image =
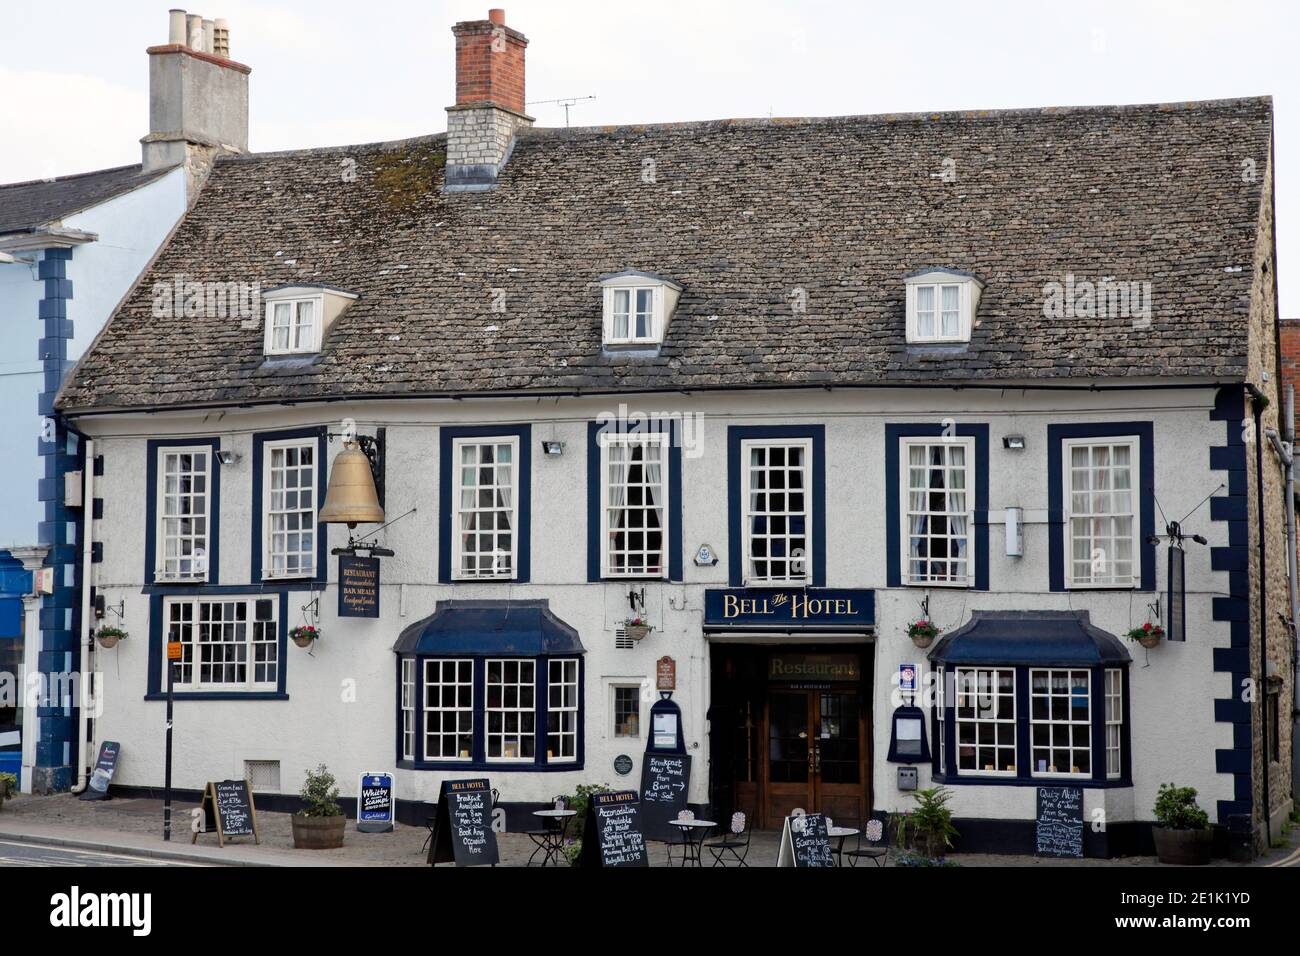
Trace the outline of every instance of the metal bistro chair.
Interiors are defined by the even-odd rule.
[[[872,862],[877,868],[887,865],[889,849],[886,828],[880,819],[873,818],[864,821],[860,827],[856,845],[853,849],[844,851],[844,856],[848,857],[850,866],[856,868],[859,860]]]
[[[424,827],[426,828],[427,834],[421,849],[421,855],[427,854],[429,845],[432,840],[436,824],[436,815],[431,815],[424,818]],[[499,803],[499,790],[494,787],[491,791],[491,800],[490,815],[494,812]],[[488,821],[490,826],[492,821]]]
[[[536,845],[525,866],[532,867],[538,854],[542,855],[540,866],[545,867],[551,864],[558,866],[564,855],[565,840],[576,817],[554,819],[544,819],[540,827],[533,826],[523,831],[532,841]],[[553,799],[553,804],[556,809],[570,809],[567,798],[559,795]]]
[[[752,828],[750,820],[745,813],[738,811],[732,815],[729,831],[721,837],[706,842],[705,846],[713,857],[713,866],[728,866],[724,859],[729,856],[735,860],[740,867],[747,867],[746,857],[750,847]]]

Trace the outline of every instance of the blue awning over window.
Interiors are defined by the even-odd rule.
[[[516,656],[529,657],[586,653],[577,631],[552,613],[546,600],[448,600],[440,602],[434,614],[405,628],[394,645],[394,651],[402,655],[467,656]]]
[[[935,663],[971,665],[1094,666],[1129,662],[1130,656],[1117,637],[1090,624],[1088,611],[1013,611],[975,610],[969,622],[941,638],[927,656]]]

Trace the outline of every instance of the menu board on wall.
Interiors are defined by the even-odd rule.
[[[1037,792],[1036,837],[1036,855],[1044,856],[1081,858],[1083,854],[1083,790],[1079,787],[1038,787]]]
[[[498,861],[498,849],[492,823],[492,796],[489,781],[484,779],[442,781],[428,857],[430,865],[442,862],[455,862],[457,866],[495,865]]]
[[[640,828],[640,802],[636,791],[618,791],[605,793],[599,792],[591,795],[584,831],[581,865],[595,867],[643,867],[649,865],[644,838]]]
[[[677,755],[646,753],[644,757],[641,784],[641,827],[646,838],[672,843],[680,838],[678,831],[669,825],[669,821],[676,819],[680,811],[686,808],[691,759],[690,755]]]

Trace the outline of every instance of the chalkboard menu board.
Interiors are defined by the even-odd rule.
[[[226,780],[208,783],[204,791],[201,807],[204,819],[204,832],[216,832],[219,846],[223,846],[226,839],[233,836],[253,836],[256,843],[260,844],[260,835],[254,803],[247,781],[243,780]],[[197,842],[198,830],[192,834],[192,843]]]
[[[640,802],[636,791],[619,791],[606,793],[597,792],[591,795],[586,822],[584,826],[581,865],[593,867],[649,866],[643,835],[640,830],[639,815]]]
[[[85,800],[100,800],[109,798],[108,789],[115,771],[116,764],[120,751],[120,744],[116,742],[105,741],[101,745],[95,767],[89,780],[88,785],[79,798]]]
[[[691,759],[689,755],[656,754],[647,752],[644,756],[641,783],[641,815],[642,831],[646,838],[672,843],[679,839],[679,832],[669,825],[669,821],[676,819],[680,811],[686,808]]]
[[[821,814],[804,814],[787,818],[784,824],[777,867],[816,868],[830,868],[835,866],[826,817]]]
[[[495,865],[498,861],[498,850],[492,824],[492,797],[489,781],[485,779],[451,780],[442,782],[428,858],[429,865],[454,861],[457,866]]]
[[[1083,790],[1078,787],[1039,787],[1037,792],[1036,837],[1036,854],[1042,856],[1079,858],[1083,856]]]
[[[379,596],[380,562],[378,558],[349,555],[340,555],[338,569],[338,616],[375,618],[379,617]]]

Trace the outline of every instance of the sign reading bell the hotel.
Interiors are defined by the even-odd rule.
[[[874,624],[874,591],[867,589],[744,588],[706,590],[704,622],[707,627],[744,627],[780,630],[813,629],[861,630]]]

